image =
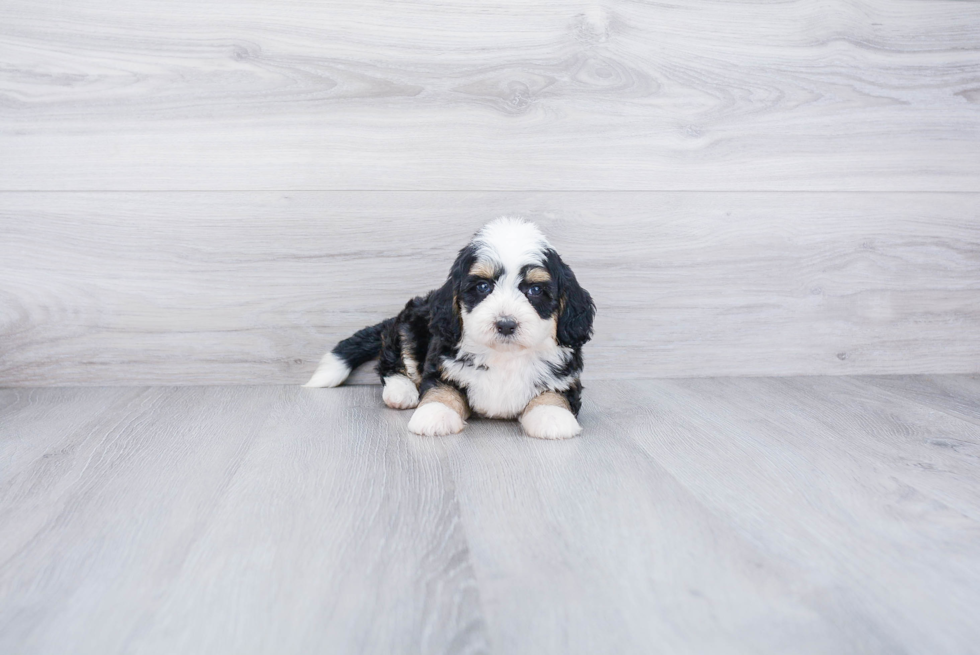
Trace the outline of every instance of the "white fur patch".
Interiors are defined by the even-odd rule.
[[[519,218],[501,217],[485,225],[474,237],[473,244],[477,249],[477,258],[482,261],[492,261],[499,262],[507,272],[515,272],[528,263],[542,264],[544,251],[552,247],[536,225]]]
[[[416,409],[408,424],[408,429],[413,433],[424,436],[441,436],[458,433],[463,430],[465,423],[460,415],[448,406],[438,402],[429,402]]]
[[[529,436],[542,439],[564,439],[572,437],[580,433],[582,429],[573,414],[565,408],[552,405],[540,405],[533,408],[522,417],[520,422],[524,430]]]
[[[412,380],[403,375],[398,374],[390,376],[384,378],[383,399],[386,405],[391,408],[398,409],[408,409],[416,407],[419,401],[419,396],[418,389]]]
[[[532,399],[544,390],[565,391],[570,383],[571,379],[561,380],[555,378],[551,368],[563,362],[568,350],[549,339],[537,348],[501,351],[467,341],[464,336],[460,351],[467,359],[443,360],[442,369],[445,376],[465,387],[469,404],[478,413],[489,418],[516,418]]]
[[[331,352],[329,352],[323,356],[316,370],[308,382],[302,386],[315,388],[330,387],[335,387],[341,384],[350,375],[351,371],[344,360]]]

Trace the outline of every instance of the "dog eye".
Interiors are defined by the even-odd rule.
[[[526,292],[528,296],[536,297],[541,295],[542,289],[540,285],[535,284],[529,287]]]
[[[484,281],[480,281],[474,287],[477,292],[481,294],[486,294],[490,292],[491,286],[490,282]]]

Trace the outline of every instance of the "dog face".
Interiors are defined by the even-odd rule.
[[[578,285],[574,275],[534,225],[521,220],[504,218],[488,223],[458,255],[442,295],[441,322],[452,339],[463,342],[467,350],[504,351],[537,350],[554,346],[579,347],[591,337],[594,306],[588,293]]]

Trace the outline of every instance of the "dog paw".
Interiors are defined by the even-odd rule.
[[[323,356],[316,370],[309,381],[303,386],[316,388],[325,387],[335,387],[341,384],[350,374],[351,370],[343,359],[331,352],[329,352]]]
[[[384,378],[383,399],[387,406],[394,409],[407,409],[414,408],[418,405],[419,399],[418,387],[407,377],[403,375],[393,375]]]
[[[580,433],[582,429],[573,414],[565,408],[551,405],[541,405],[533,408],[521,417],[520,422],[524,430],[529,436],[542,439],[564,439],[572,437]]]
[[[441,436],[458,433],[463,430],[465,424],[461,416],[448,406],[438,402],[429,402],[417,408],[409,421],[408,429],[415,434],[426,436]]]

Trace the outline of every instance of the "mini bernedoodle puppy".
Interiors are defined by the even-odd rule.
[[[461,432],[471,411],[488,418],[518,418],[528,436],[547,439],[571,438],[582,430],[576,418],[581,404],[582,347],[591,337],[595,307],[589,295],[535,225],[518,219],[502,218],[485,225],[459,254],[443,287],[411,300],[397,316],[356,332],[325,355],[306,387],[332,387],[341,384],[355,367],[379,356],[378,370],[383,382],[383,400],[390,408],[416,408],[407,428],[418,435],[438,436]]]

